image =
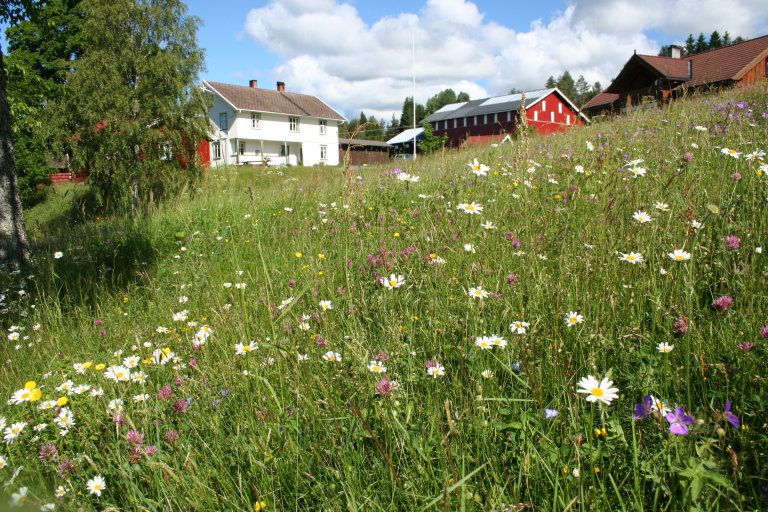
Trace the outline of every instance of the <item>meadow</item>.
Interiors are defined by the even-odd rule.
[[[83,187],[58,188],[49,200],[25,213],[36,256],[33,270],[3,275],[0,404],[0,501],[21,510],[350,511],[697,510],[766,510],[768,506],[768,262],[768,85],[681,100],[662,110],[645,110],[556,136],[519,138],[510,144],[445,151],[395,165],[357,169],[237,168],[209,170],[203,182],[138,221],[83,216]]]

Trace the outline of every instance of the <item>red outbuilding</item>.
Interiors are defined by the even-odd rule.
[[[538,133],[545,134],[560,132],[585,124],[589,121],[572,102],[557,88],[545,89],[475,100],[447,105],[433,113],[426,120],[432,124],[435,136],[448,135],[448,146],[456,147],[466,144],[486,144],[498,142],[508,135],[514,135],[520,120],[520,112],[524,95],[527,124]]]

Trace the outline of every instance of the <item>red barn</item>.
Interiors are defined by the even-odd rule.
[[[508,134],[514,134],[518,125],[523,94],[517,93],[446,105],[428,117],[427,121],[431,123],[436,136],[448,135],[448,146],[456,147],[465,144],[487,144],[500,141]],[[527,123],[538,133],[547,134],[564,131],[576,126],[582,126],[589,121],[564,94],[556,88],[524,92]]]

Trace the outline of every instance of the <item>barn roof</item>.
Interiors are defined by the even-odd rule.
[[[392,138],[387,141],[387,144],[393,145],[395,144],[399,144],[411,141],[415,138],[421,138],[425,128],[411,128],[404,131]]]
[[[727,81],[739,80],[743,74],[768,55],[768,35],[708,51],[687,57],[679,58],[635,54],[626,63],[619,74],[605,91],[611,93],[619,93],[627,89],[637,72],[647,72],[656,77],[679,83],[675,87],[690,87]]]
[[[446,105],[429,116],[426,121],[433,122],[496,113],[519,110],[522,103],[522,93],[511,94],[480,99]],[[573,110],[583,116],[575,105],[561,92],[556,87],[525,92],[526,108],[529,108],[551,94],[557,94],[570,105]]]
[[[203,81],[203,87],[210,92],[218,94],[236,110],[272,113],[319,118],[342,121],[346,119],[321,100],[314,96],[275,90],[236,85],[210,81]]]

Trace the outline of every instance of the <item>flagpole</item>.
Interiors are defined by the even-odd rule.
[[[415,21],[412,27],[412,54],[413,76],[413,97],[412,95],[413,125],[414,132],[413,139],[413,160],[416,160],[417,156],[417,152],[416,141],[417,137],[416,130],[416,103],[415,99],[416,89],[416,77],[415,54]]]

